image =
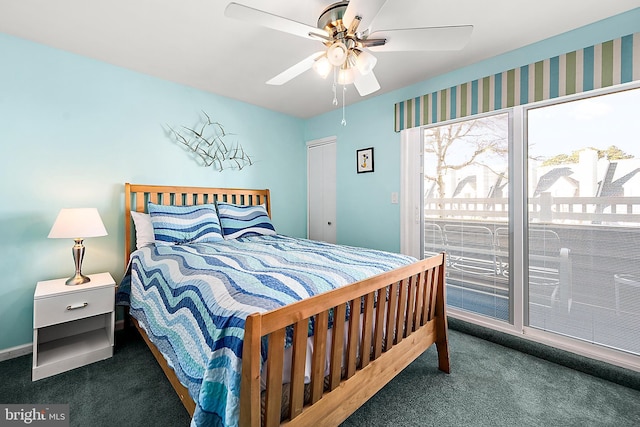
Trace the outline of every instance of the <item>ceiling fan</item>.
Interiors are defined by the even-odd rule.
[[[370,52],[461,50],[469,40],[473,29],[473,25],[372,30],[372,23],[387,0],[352,0],[337,2],[328,6],[320,15],[316,27],[233,2],[226,7],[225,16],[256,24],[298,36],[322,42],[326,46],[323,50],[316,52],[269,80],[266,84],[281,85],[312,68],[325,79],[333,70],[334,76],[334,105],[338,104],[336,96],[336,84],[345,85],[353,83],[360,95],[365,96],[379,90],[380,86],[373,72],[378,59]]]

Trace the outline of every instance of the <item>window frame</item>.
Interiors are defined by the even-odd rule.
[[[545,331],[528,326],[528,289],[526,289],[528,265],[528,253],[525,249],[528,245],[528,160],[528,129],[527,116],[528,110],[640,88],[640,81],[635,81],[580,93],[464,117],[423,126],[402,131],[401,171],[402,181],[411,181],[410,177],[420,176],[419,192],[414,186],[405,184],[401,189],[401,200],[406,200],[401,211],[401,246],[404,252],[415,256],[417,249],[415,240],[410,246],[403,243],[405,236],[419,232],[419,258],[424,255],[424,202],[424,186],[423,167],[424,133],[426,129],[503,113],[509,113],[509,153],[508,157],[509,177],[509,225],[510,265],[514,267],[510,274],[509,282],[510,292],[510,322],[506,322],[447,306],[448,313],[451,317],[550,346],[640,372],[640,357],[630,353]],[[420,162],[409,158],[416,153],[416,139],[420,152]],[[416,208],[420,213],[420,221],[415,220]]]

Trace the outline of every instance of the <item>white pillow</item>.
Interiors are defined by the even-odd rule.
[[[155,238],[154,231],[150,215],[146,213],[143,213],[135,211],[131,211],[131,215],[134,223],[136,234],[136,248],[139,249],[145,246],[155,244]]]

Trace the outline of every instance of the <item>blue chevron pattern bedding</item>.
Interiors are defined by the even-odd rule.
[[[247,237],[211,243],[194,243],[170,246],[159,245],[143,247],[132,254],[129,270],[119,288],[118,302],[130,305],[130,314],[136,318],[187,388],[197,405],[191,426],[233,426],[238,424],[242,344],[245,318],[252,313],[266,311],[417,261],[412,257],[375,250],[349,247],[277,235]]]

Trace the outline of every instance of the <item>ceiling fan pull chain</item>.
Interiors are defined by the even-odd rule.
[[[334,75],[333,83],[332,87],[333,93],[333,100],[332,102],[334,106],[337,106],[338,105],[337,94],[337,73],[336,68],[338,67],[333,67]]]
[[[343,85],[342,102],[342,110],[343,115],[342,120],[341,122],[342,126],[346,126],[347,122],[346,123],[345,112],[345,98],[346,90],[347,90],[345,85]]]

